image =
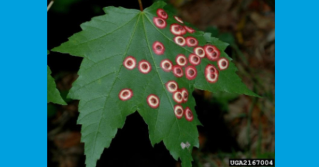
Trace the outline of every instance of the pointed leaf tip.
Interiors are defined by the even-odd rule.
[[[54,103],[62,105],[66,105],[67,104],[63,99],[60,94],[60,93],[56,87],[56,85],[54,79],[51,75],[51,71],[48,65],[47,68],[47,103],[51,102]]]

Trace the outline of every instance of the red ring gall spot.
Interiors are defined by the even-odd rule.
[[[130,99],[133,95],[133,91],[130,89],[127,88],[123,89],[120,91],[118,96],[120,100],[125,101]]]
[[[189,107],[186,107],[184,111],[186,120],[191,121],[193,120],[193,114]]]
[[[158,28],[163,29],[165,28],[167,24],[165,20],[159,17],[154,17],[153,20],[154,23]]]
[[[173,73],[177,78],[178,76],[178,78],[183,76],[183,71],[181,66],[177,65],[173,66]]]
[[[185,46],[186,44],[185,38],[181,36],[175,36],[174,39],[175,43],[181,46]]]
[[[182,103],[183,101],[183,99],[182,92],[179,90],[175,91],[173,94],[173,98],[176,103]]]
[[[176,60],[177,65],[182,66],[182,67],[186,65],[187,64],[187,60],[186,56],[182,54],[178,54],[176,57],[175,62]]]
[[[185,70],[185,74],[187,79],[190,80],[192,80],[196,78],[197,74],[197,69],[193,66],[187,66]]]
[[[172,62],[168,59],[163,59],[165,60],[162,60],[160,65],[163,70],[167,72],[171,71],[173,67],[173,66]]]
[[[143,60],[139,62],[138,68],[141,73],[146,74],[150,72],[151,70],[151,65],[148,61],[144,60]]]
[[[200,57],[195,54],[191,53],[189,56],[189,60],[190,64],[195,65],[195,66],[200,64],[201,60]]]
[[[157,14],[160,18],[165,19],[169,18],[168,17],[167,13],[162,9],[160,8],[158,9],[157,10]]]
[[[125,67],[130,70],[133,70],[136,66],[136,59],[134,57],[130,56],[129,56],[125,58],[123,62],[124,67]]]
[[[217,63],[220,70],[224,70],[228,68],[229,64],[229,63],[228,59],[224,58],[220,58]]]
[[[203,48],[199,46],[198,46],[194,48],[194,53],[201,58],[204,58],[205,56],[205,52]]]
[[[212,53],[215,49],[216,48],[212,45],[208,45],[210,44],[204,46],[204,48],[205,52],[208,53]]]
[[[155,94],[150,94],[147,98],[147,102],[150,107],[155,109],[156,107],[157,109],[160,103],[160,101],[158,97],[159,96],[153,95]]]
[[[158,55],[160,55],[164,54],[165,48],[163,44],[161,42],[157,41],[155,42],[154,42],[152,46],[153,50],[154,53]]]
[[[172,80],[173,81],[169,81],[166,83],[166,87],[169,92],[173,93],[178,90],[178,86],[177,82]]]
[[[187,46],[192,47],[194,47],[198,45],[198,40],[196,38],[192,37],[188,36],[190,37],[186,37],[186,42]]]
[[[184,113],[182,106],[177,104],[177,105],[174,106],[174,110],[175,116],[179,119],[181,119]]]
[[[183,88],[181,89],[183,100],[184,103],[188,101],[188,93],[187,89]]]

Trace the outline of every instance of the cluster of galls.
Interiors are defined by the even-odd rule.
[[[229,64],[228,59],[224,58],[220,58],[220,51],[216,46],[208,44],[204,46],[198,46],[198,41],[195,37],[189,36],[185,38],[183,35],[187,33],[194,33],[195,30],[185,25],[180,25],[184,23],[179,17],[175,16],[174,15],[174,19],[179,23],[172,23],[170,26],[170,31],[174,36],[173,40],[177,45],[182,46],[194,47],[193,52],[187,57],[182,54],[178,54],[175,59],[175,66],[170,59],[163,59],[160,64],[160,67],[166,72],[173,72],[174,76],[179,78],[184,76],[183,68],[185,68],[185,75],[188,80],[192,80],[196,78],[197,74],[196,66],[201,63],[201,59],[206,58],[212,61],[217,61],[218,66],[219,70],[224,70],[228,68]],[[168,81],[166,85],[167,90],[172,93],[173,99],[177,103],[174,107],[174,113],[179,120],[184,114],[187,121],[193,121],[193,116],[192,112],[187,106],[184,110],[180,103],[186,103],[188,99],[188,92],[186,88],[179,89],[178,84],[174,81]],[[157,17],[154,17],[153,20],[154,24],[160,29],[164,29],[167,25],[168,14],[162,9],[158,9],[156,13],[157,13]],[[205,67],[205,76],[206,80],[210,83],[214,83],[218,81],[219,72],[215,66],[210,64]],[[150,63],[145,60],[141,60],[138,64],[138,68],[141,73],[146,74],[150,72],[152,68]],[[160,103],[159,97],[151,93],[146,99],[148,104],[152,108],[158,108]],[[152,46],[153,52],[158,55],[163,55],[165,51],[165,46],[160,41],[155,41]],[[129,70],[133,70],[136,66],[137,63],[135,57],[129,56],[124,60],[123,65]],[[133,91],[130,89],[122,89],[119,94],[119,98],[124,101],[130,99],[133,95]]]
[[[189,93],[188,93],[187,89],[183,88],[179,89],[177,82],[173,81],[169,81],[166,83],[166,87],[169,92],[172,93],[173,100],[177,103],[174,107],[174,111],[175,115],[178,119],[182,118],[183,115],[185,115],[186,120],[191,121],[193,120],[193,115],[191,110],[187,106],[184,110],[183,107],[179,104],[184,103],[186,103],[188,100]]]
[[[160,101],[158,97],[159,96],[153,95],[155,94],[151,94],[146,98],[147,102],[150,107],[155,109],[156,107],[157,109],[160,103]],[[126,89],[122,89],[119,93],[119,95],[118,95],[120,100],[125,101],[131,99],[133,95],[133,91],[131,89],[125,88]]]
[[[217,61],[218,66],[219,70],[223,70],[227,69],[229,64],[228,59],[224,58],[220,58],[220,51],[216,46],[208,44],[204,46],[198,46],[198,40],[194,37],[190,36],[186,37],[182,36],[188,33],[194,33],[195,30],[185,25],[181,25],[184,23],[179,17],[175,16],[174,15],[174,19],[179,23],[172,23],[170,26],[170,31],[174,36],[173,40],[177,45],[182,46],[194,47],[193,52],[187,57],[182,54],[178,54],[175,60],[177,65],[173,65],[172,61],[168,59],[163,59],[160,65],[163,70],[167,72],[172,71],[176,77],[180,77],[184,76],[183,67],[185,67],[185,75],[187,79],[191,80],[195,79],[197,75],[197,71],[195,67],[201,63],[201,59],[206,57],[208,59],[212,61]],[[162,9],[157,9],[157,15],[159,16],[153,18],[153,21],[156,26],[161,29],[164,29],[167,25],[168,14]],[[157,41],[153,45],[153,50],[155,54],[160,55],[164,54],[165,48],[161,42]],[[218,72],[210,73],[205,72],[205,76],[207,81],[214,84],[218,80],[219,72],[216,70]],[[215,65],[210,64],[205,68],[208,68]]]
[[[150,63],[149,62],[145,60],[141,60],[138,64],[138,68],[141,73],[146,74],[150,72],[152,68]],[[125,67],[129,70],[133,70],[136,66],[137,63],[135,58],[132,56],[127,56],[123,62],[124,67]],[[147,102],[150,107],[152,108],[156,108],[159,106],[160,102],[159,98],[155,95],[154,94],[150,94],[147,98]],[[119,99],[123,101],[129,100],[133,95],[133,91],[130,89],[124,88],[126,89],[122,89],[119,94]]]
[[[148,61],[144,60],[141,60],[138,65],[138,68],[141,73],[146,74],[150,72],[152,68],[151,69],[151,65]],[[133,70],[136,66],[136,59],[132,56],[128,56],[128,58],[127,56],[123,62],[124,67],[125,67],[129,70]]]

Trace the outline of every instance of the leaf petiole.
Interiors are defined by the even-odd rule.
[[[143,12],[143,8],[141,0],[138,0],[141,12],[142,10]]]

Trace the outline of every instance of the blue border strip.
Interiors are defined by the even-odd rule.
[[[1,17],[0,30],[0,86],[1,90],[0,97],[0,119],[0,166],[6,167],[21,166],[25,166],[42,167],[47,166],[47,127],[46,76],[47,34],[47,10],[46,12],[47,1],[41,0],[18,0],[1,1],[0,19]]]
[[[275,20],[276,28],[276,73],[275,77],[276,87],[276,101],[275,128],[276,138],[275,142],[276,154],[276,166],[319,166],[317,161],[319,154],[318,155],[319,129],[319,111],[318,106],[319,100],[318,96],[319,60],[318,48],[319,32],[319,14],[318,1],[294,1],[276,1],[276,16]]]

